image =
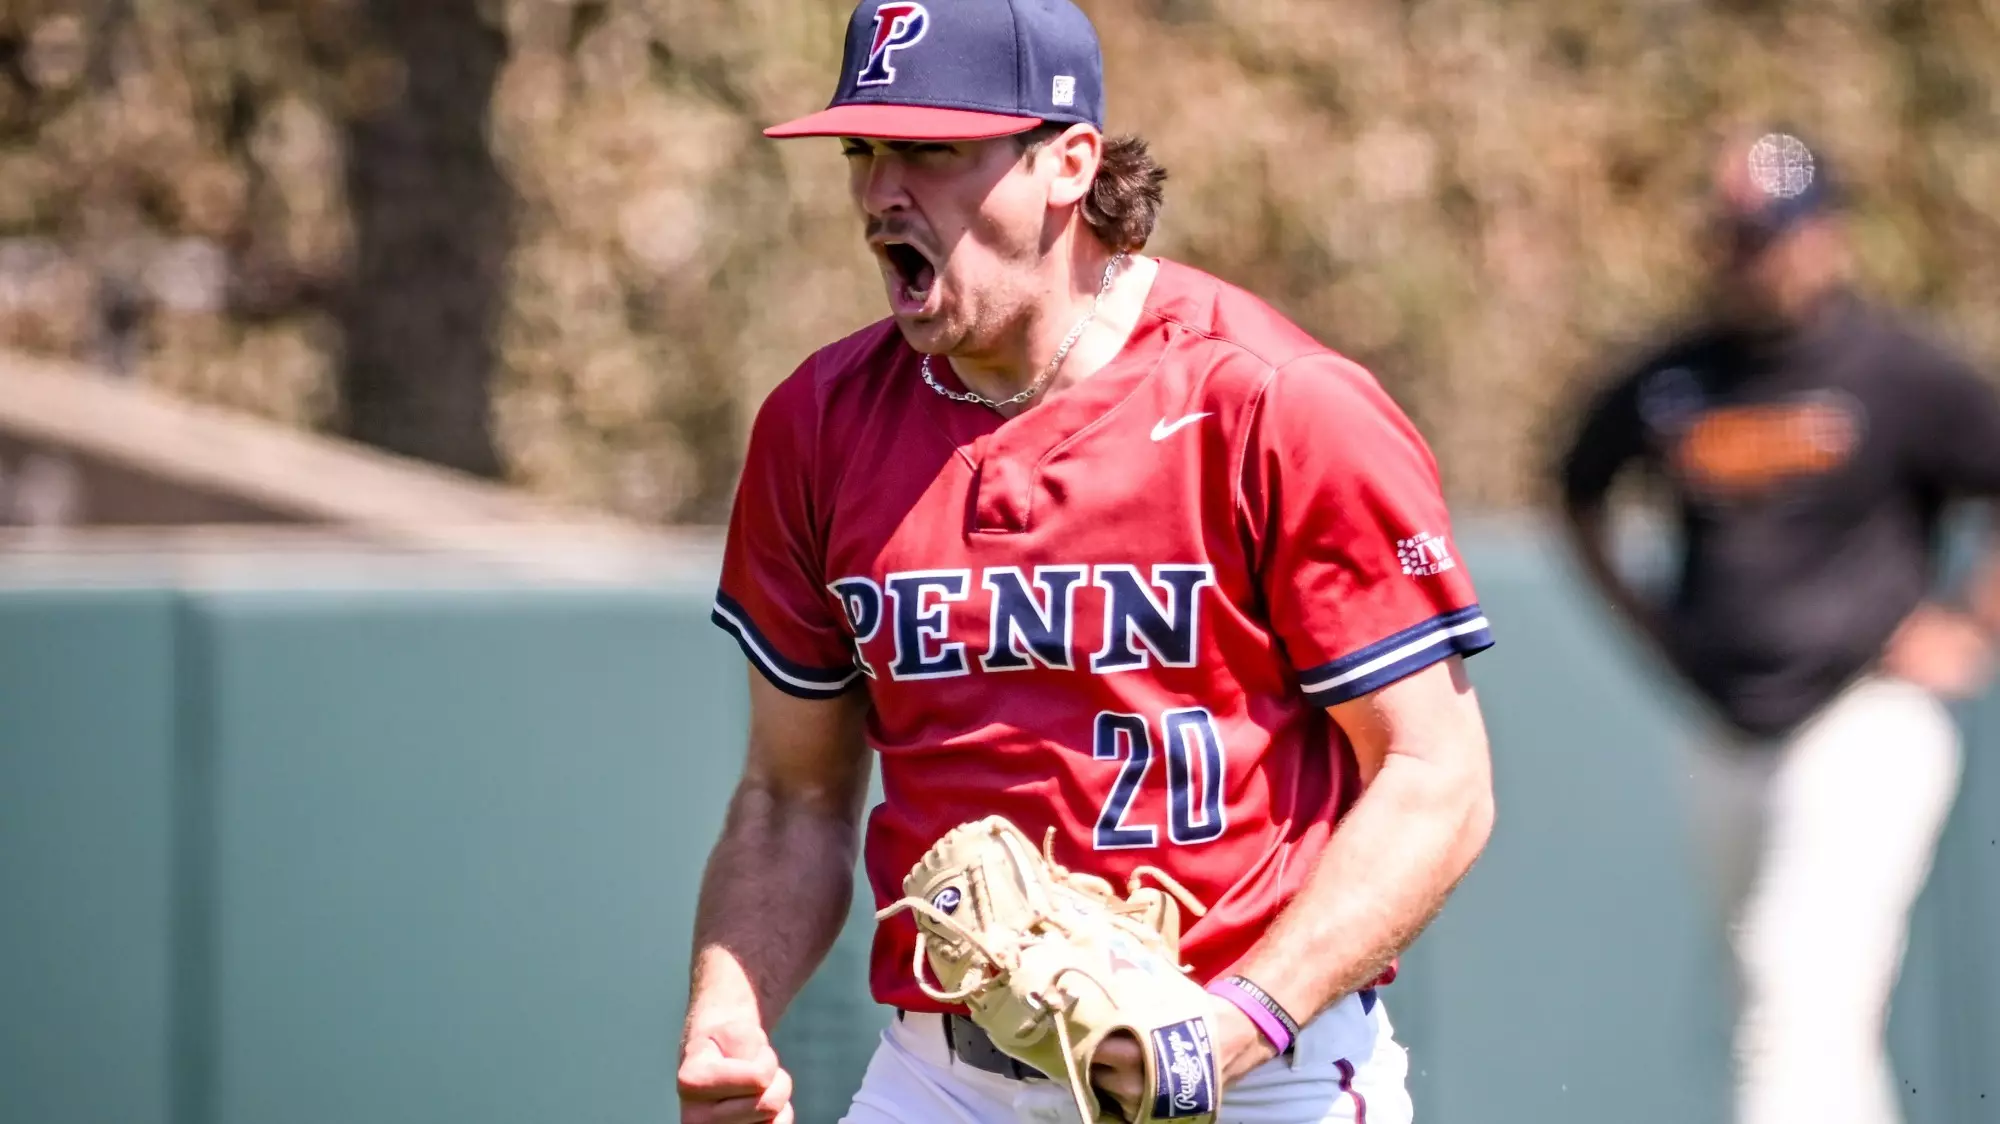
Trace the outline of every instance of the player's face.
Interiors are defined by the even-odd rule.
[[[1778,232],[1761,229],[1729,215],[1718,220],[1711,253],[1713,301],[1724,319],[1751,328],[1783,325],[1803,315],[1818,297],[1837,281],[1841,267],[1840,242],[1833,223],[1823,218],[1809,219]]]
[[[844,139],[851,194],[863,218],[867,240],[879,263],[892,312],[906,338],[917,349],[932,353],[960,353],[992,343],[1036,296],[1036,268],[1046,248],[1050,173],[1043,161],[1027,158],[1015,138],[960,142],[901,142]]]

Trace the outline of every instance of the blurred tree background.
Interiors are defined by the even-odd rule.
[[[833,142],[765,143],[760,126],[822,105],[831,89],[847,3],[801,0],[0,0],[0,345],[87,360],[176,393],[382,446],[651,521],[716,521],[727,511],[745,424],[763,393],[815,347],[882,315],[880,286],[844,200],[843,172]],[[1861,201],[1855,228],[1868,283],[2000,372],[2000,77],[2000,0],[1662,0],[1634,6],[1482,0],[1084,0],[1106,43],[1112,129],[1146,134],[1172,173],[1157,251],[1244,284],[1376,371],[1434,441],[1455,503],[1496,508],[1539,502],[1550,431],[1575,388],[1692,297],[1707,145],[1720,129],[1749,118],[1783,118],[1815,136]]]

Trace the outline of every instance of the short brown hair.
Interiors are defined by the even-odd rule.
[[[1153,233],[1162,203],[1167,170],[1153,157],[1145,140],[1133,134],[1105,138],[1100,167],[1082,206],[1083,219],[1111,250],[1136,251],[1143,249]],[[1053,141],[1070,127],[1067,123],[1047,122],[1017,137],[1025,155]]]

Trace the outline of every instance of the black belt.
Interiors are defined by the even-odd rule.
[[[963,1015],[947,1014],[942,1017],[947,1048],[959,1062],[982,1071],[1017,1080],[1048,1079],[1042,1072],[1003,1053],[983,1029]],[[897,1015],[899,1020],[907,1013],[898,1008]]]

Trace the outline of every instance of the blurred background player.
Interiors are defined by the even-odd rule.
[[[1849,288],[1847,251],[1825,156],[1786,131],[1729,140],[1717,160],[1712,285],[1701,319],[1611,381],[1587,410],[1560,467],[1571,544],[1600,591],[1706,702],[1713,732],[1691,759],[1697,828],[1709,845],[1740,975],[1737,1108],[1740,1124],[1879,1124],[1899,1118],[1882,1033],[1904,946],[1907,914],[1922,886],[1960,775],[1960,736],[1943,702],[1984,685],[1990,637],[2000,615],[1991,578],[1976,584],[1970,612],[1952,611],[1926,600],[1939,574],[1940,518],[1952,498],[2000,493],[2000,400],[1964,363]],[[1606,497],[1625,467],[1637,466],[1669,493],[1681,535],[1678,574],[1664,597],[1645,594],[1614,567]]]

